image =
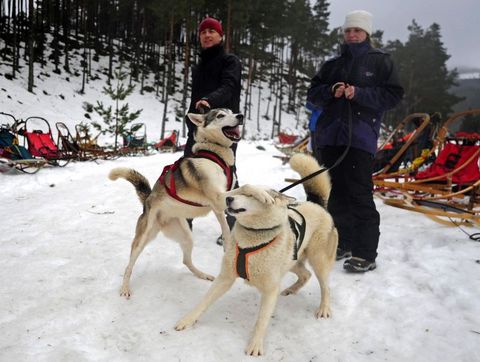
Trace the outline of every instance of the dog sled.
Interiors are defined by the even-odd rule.
[[[378,147],[375,157],[374,166],[374,177],[382,179],[397,176],[401,176],[414,171],[426,160],[432,146],[432,142],[434,135],[434,127],[430,122],[430,115],[426,113],[414,113],[404,118],[397,126],[386,138],[382,144]]]
[[[452,136],[447,127],[453,122],[472,114],[480,114],[480,109],[463,112],[455,113],[443,125],[434,143],[434,148],[438,147],[435,160],[430,164],[422,169],[402,179],[396,177],[392,179],[374,179],[375,189],[375,195],[382,199],[385,204],[422,213],[440,223],[448,225],[471,225],[480,223],[480,136],[475,133],[458,132]]]
[[[100,146],[98,143],[98,139],[101,133],[99,132],[96,136],[92,136],[91,127],[90,125],[82,122],[74,126],[76,134],[75,140],[80,149],[82,159],[103,159],[105,160],[110,159],[114,159],[119,157],[119,153],[105,147]]]
[[[123,147],[119,150],[120,154],[125,155],[137,155],[141,154],[146,155],[148,150],[147,149],[148,147],[146,129],[146,125],[143,123],[133,123],[131,127],[127,134],[123,136]]]
[[[79,161],[92,160],[96,158],[90,156],[83,152],[79,143],[75,137],[74,138],[69,129],[65,123],[61,122],[56,122],[55,126],[57,130],[57,144],[61,152],[67,155],[71,158]]]
[[[178,142],[178,132],[177,130],[173,130],[169,135],[153,145],[153,148],[160,152],[175,152],[179,149]]]
[[[2,112],[0,114],[9,117],[13,119],[13,125],[5,124],[0,124],[0,162],[1,166],[0,169],[3,173],[14,169],[29,174],[34,174],[47,164],[46,159],[34,158],[28,150],[23,146],[19,144],[17,128],[18,123],[16,119],[13,115]]]
[[[46,160],[50,165],[62,167],[66,166],[73,158],[70,154],[59,149],[53,138],[51,127],[49,123],[44,117],[33,116],[28,118],[21,123],[21,128],[19,128],[19,133],[26,139],[26,143],[28,147],[28,150],[34,158],[41,158]]]
[[[281,131],[278,134],[278,140],[280,144],[294,144],[299,138],[299,136],[297,135]]]
[[[276,149],[284,154],[288,158],[295,153],[300,152],[308,152],[307,147],[308,149],[308,144],[310,139],[310,135],[302,136],[288,134],[283,132],[279,132],[278,137],[278,141],[275,145]]]

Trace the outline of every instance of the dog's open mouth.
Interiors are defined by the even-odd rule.
[[[234,209],[230,207],[228,207],[226,211],[227,211],[228,214],[233,215],[238,214],[242,212],[244,212],[247,210],[243,208],[235,209]]]
[[[240,140],[241,136],[240,127],[238,126],[234,126],[236,127],[223,127],[222,130],[225,136],[229,139],[235,142]]]

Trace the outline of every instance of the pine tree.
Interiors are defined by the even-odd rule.
[[[407,115],[416,112],[423,112],[430,113],[439,112],[444,115],[451,113],[453,106],[463,99],[448,92],[456,83],[457,74],[456,70],[451,71],[447,70],[446,62],[450,57],[447,53],[441,40],[440,26],[434,23],[425,31],[413,20],[408,29],[410,33],[408,41],[403,45],[400,41],[390,42],[387,47],[397,63],[401,83],[405,90],[405,95],[401,106],[397,108],[397,119],[401,119]]]
[[[103,87],[103,93],[109,96],[115,103],[115,108],[113,109],[112,105],[106,106],[102,101],[97,101],[97,105],[92,107],[96,113],[101,116],[103,120],[103,124],[98,122],[92,122],[92,126],[104,135],[109,134],[114,136],[114,149],[117,150],[118,146],[118,136],[127,137],[135,130],[130,127],[132,121],[138,118],[142,109],[130,113],[128,103],[120,104],[120,102],[125,100],[133,91],[136,86],[130,85],[126,85],[125,81],[128,76],[128,72],[124,71],[121,63],[120,66],[115,70],[113,80],[107,80],[107,86]],[[87,110],[92,108],[91,104],[86,103],[83,108]]]

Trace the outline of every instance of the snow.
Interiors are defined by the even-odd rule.
[[[480,79],[480,72],[469,72],[467,73],[460,73],[459,75],[459,79],[463,79],[461,80],[468,79]]]
[[[171,153],[98,162],[71,163],[64,168],[45,168],[35,175],[0,174],[2,201],[0,234],[2,238],[1,270],[0,361],[119,361],[146,360],[171,361],[240,361],[252,359],[243,355],[259,306],[259,293],[239,280],[230,291],[207,311],[193,328],[178,332],[173,329],[174,323],[196,304],[211,284],[195,277],[182,265],[180,247],[161,236],[148,245],[135,266],[131,285],[133,294],[130,300],[119,297],[119,290],[124,269],[128,261],[130,243],[141,207],[131,184],[121,180],[113,182],[106,177],[112,167],[132,167],[143,173],[153,183],[163,167],[180,156]],[[320,298],[318,283],[312,278],[298,295],[280,298],[267,332],[265,361],[474,361],[480,359],[480,307],[478,300],[480,285],[479,244],[469,240],[460,229],[442,226],[421,215],[387,206],[377,201],[382,218],[378,268],[364,275],[349,274],[343,271],[341,262],[336,263],[330,277],[333,318],[316,320],[313,315]],[[284,177],[295,177],[295,173],[272,156],[277,152],[270,142],[241,142],[238,151],[238,169],[241,183],[264,184],[278,190],[286,185]],[[223,250],[213,242],[221,230],[211,214],[194,222],[194,263],[204,271],[217,275]],[[288,194],[304,200],[303,188],[295,187]],[[295,279],[292,274],[284,278],[285,287]]]
[[[250,361],[244,352],[259,306],[259,292],[238,280],[230,291],[207,311],[193,328],[180,332],[174,330],[175,323],[197,303],[210,286],[210,282],[194,277],[182,263],[179,246],[160,235],[145,250],[135,266],[131,280],[132,296],[130,300],[119,297],[119,290],[128,257],[136,220],[142,209],[132,186],[123,180],[112,182],[106,177],[113,167],[132,167],[144,174],[153,184],[165,165],[172,163],[181,155],[167,153],[141,157],[123,157],[113,161],[70,163],[65,168],[46,167],[33,176],[11,172],[0,174],[0,238],[2,249],[0,257],[0,361]],[[376,200],[382,220],[377,269],[364,275],[348,274],[342,268],[342,262],[336,263],[330,277],[332,319],[316,320],[313,315],[319,303],[320,293],[318,283],[312,278],[296,296],[280,297],[265,340],[266,355],[258,361],[480,361],[480,323],[480,245],[468,239],[466,233],[478,232],[478,228],[450,228],[434,222],[423,215],[390,207]],[[53,124],[59,120],[71,127],[83,119],[82,102],[107,98],[100,92],[105,80],[89,83],[85,95],[79,95],[81,77],[70,76],[70,82],[61,81],[65,78],[45,70],[36,83],[35,95],[26,91],[26,71],[14,82],[0,76],[1,110],[19,117],[38,116],[47,118]],[[250,141],[255,131],[239,144],[237,165],[240,182],[267,185],[278,190],[286,186],[285,177],[296,177],[295,173],[273,156],[278,153],[270,140]],[[200,269],[214,275],[218,273],[223,249],[214,243],[221,230],[212,214],[194,221],[195,246],[192,259]],[[149,141],[158,140],[163,105],[153,94],[139,95],[138,91],[127,99],[131,110],[143,109],[139,122],[146,122]],[[172,107],[166,129],[180,128]],[[301,186],[287,192],[301,200],[306,197]],[[285,126],[295,129],[296,119],[283,114]],[[265,121],[259,134],[268,136],[272,124]],[[291,284],[295,277],[291,273],[283,279],[283,287]],[[256,120],[248,120],[247,129],[257,130]],[[9,72],[5,65],[1,65],[1,73]]]

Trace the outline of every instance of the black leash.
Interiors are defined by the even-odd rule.
[[[458,228],[469,237],[470,240],[480,242],[480,232],[470,234],[467,232],[458,224],[451,218],[449,216],[449,220]]]
[[[320,169],[305,177],[279,190],[280,193],[283,193],[288,190],[322,173],[330,170],[337,166],[341,163],[347,154],[349,150],[351,145],[352,135],[352,114],[351,105],[349,101],[347,101],[349,114],[348,121],[348,142],[347,146],[342,154],[335,162],[331,167],[325,168]]]

